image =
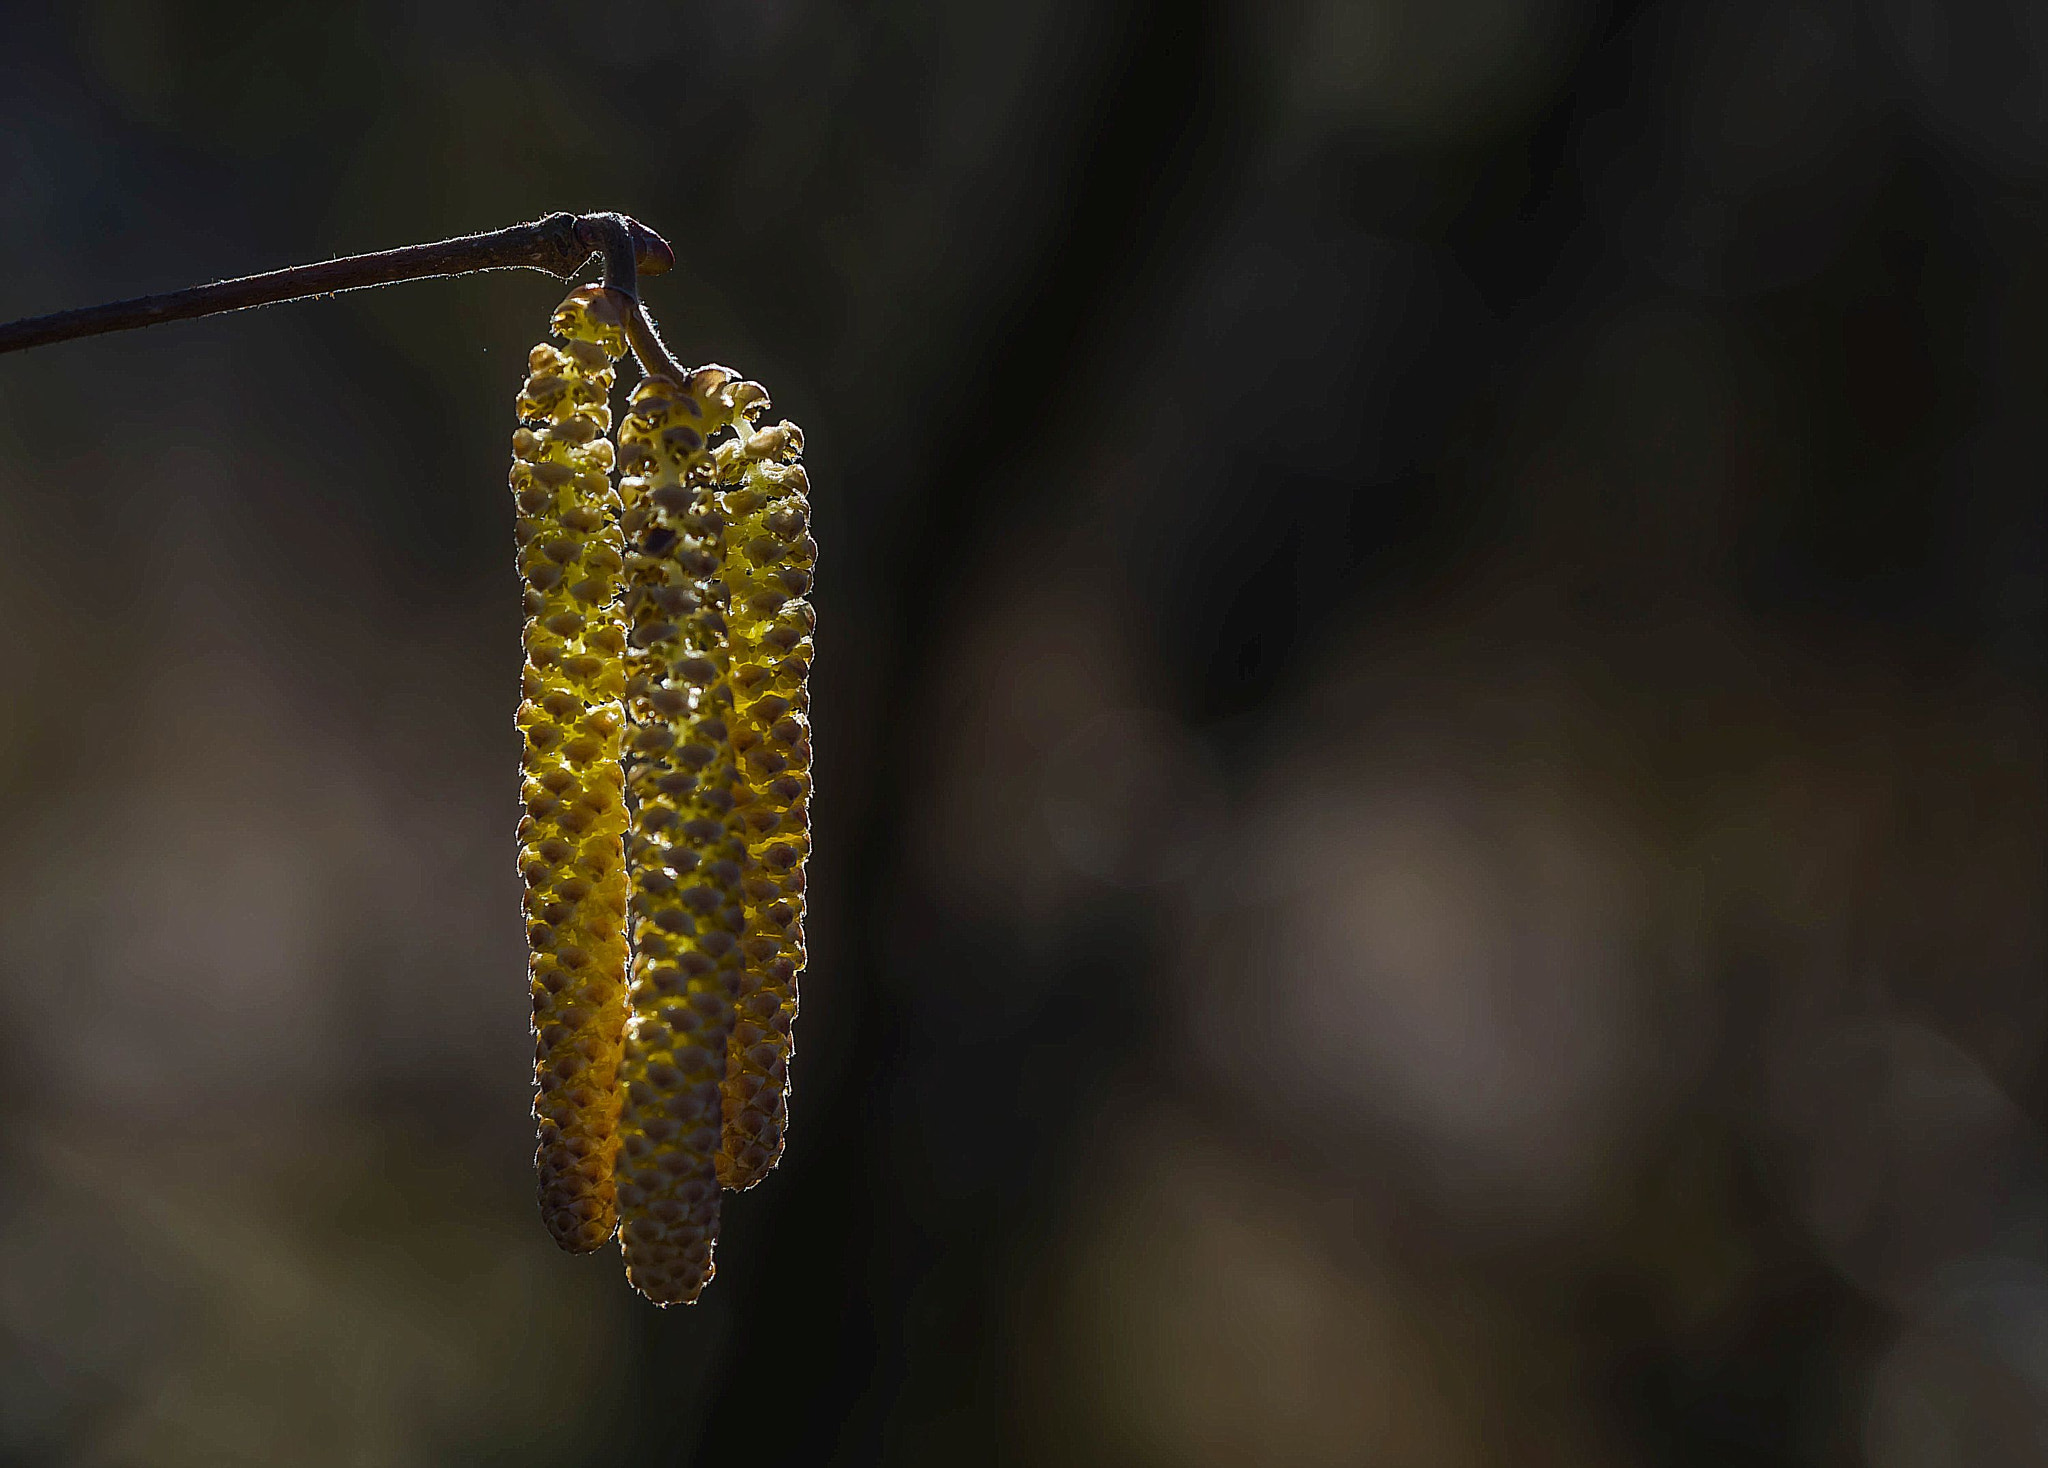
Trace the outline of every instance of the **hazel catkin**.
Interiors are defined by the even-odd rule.
[[[621,1079],[624,1093],[618,1175],[621,1245],[631,1283],[657,1305],[693,1302],[713,1274],[720,1199],[716,1160],[722,1119],[721,1088],[743,970],[741,884],[748,859],[745,831],[735,810],[736,773],[729,731],[732,697],[723,581],[725,527],[716,500],[710,441],[730,420],[730,372],[705,366],[679,381],[652,375],[636,389],[620,432],[628,612],[627,703],[631,722],[625,763],[635,806],[628,855],[635,954]]]
[[[524,879],[535,1050],[537,1165],[540,1210],[555,1241],[571,1253],[595,1250],[615,1228],[614,1165],[626,971],[623,777],[621,763],[624,626],[618,588],[623,562],[615,493],[608,399],[624,340],[618,303],[600,287],[572,291],[551,322],[562,343],[534,347],[521,393],[509,481],[517,508],[516,535],[525,615],[522,699],[516,719],[523,736],[519,869]]]
[[[811,745],[807,686],[815,618],[808,596],[817,547],[809,532],[808,480],[801,462],[803,435],[789,422],[751,432],[752,416],[767,409],[766,395],[751,383],[735,387],[736,436],[716,450],[720,506],[727,523],[726,579],[734,707],[730,731],[738,778],[738,810],[746,832],[748,863],[743,881],[745,974],[728,1051],[718,1174],[726,1188],[750,1188],[779,1162],[787,1132],[790,1064],[804,950],[805,867],[810,848]]]

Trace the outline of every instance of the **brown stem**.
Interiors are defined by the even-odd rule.
[[[634,298],[625,314],[625,328],[627,340],[646,375],[666,377],[680,386],[688,380],[688,373],[680,366],[662,341],[651,318],[640,301]]]
[[[575,275],[595,252],[605,254],[605,283],[637,302],[636,275],[659,275],[673,266],[673,251],[659,235],[622,214],[557,215],[491,232],[323,262],[131,300],[0,324],[0,354],[94,335],[397,282],[508,268],[538,269],[565,278]]]

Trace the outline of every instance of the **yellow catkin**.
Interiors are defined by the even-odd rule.
[[[726,560],[734,708],[730,736],[740,778],[739,809],[747,830],[749,864],[743,883],[745,975],[728,1050],[718,1174],[724,1186],[740,1190],[756,1184],[780,1159],[787,1131],[789,1079],[800,974],[805,962],[803,931],[805,868],[810,846],[811,745],[807,686],[815,618],[808,596],[817,546],[809,533],[808,480],[801,464],[802,434],[788,422],[750,433],[750,417],[768,406],[758,387],[735,388],[736,436],[716,453],[728,550]]]
[[[621,760],[624,627],[618,585],[623,566],[609,429],[613,362],[624,350],[621,317],[611,296],[589,286],[571,293],[551,323],[562,344],[534,347],[521,394],[510,475],[525,612],[523,697],[516,720],[524,736],[520,869],[526,884],[536,1083],[537,1168],[541,1211],[556,1242],[573,1253],[595,1250],[613,1233],[619,1061],[625,1017],[625,814]]]
[[[716,500],[710,440],[730,422],[732,374],[705,366],[681,382],[652,375],[636,390],[621,429],[623,526],[627,540],[629,783],[635,805],[628,847],[635,954],[622,1075],[624,1094],[618,1176],[621,1245],[632,1285],[659,1305],[693,1302],[712,1276],[720,1204],[716,1166],[727,1047],[741,985],[742,879],[748,855],[744,828],[734,810],[736,775],[728,726],[732,702],[723,582],[724,526]]]

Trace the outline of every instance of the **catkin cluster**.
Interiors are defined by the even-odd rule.
[[[618,585],[624,566],[615,492],[608,398],[624,343],[620,314],[600,290],[575,291],[554,315],[553,327],[563,344],[535,346],[520,396],[510,475],[525,615],[522,699],[516,719],[524,737],[520,869],[525,879],[535,1057],[540,1210],[557,1243],[574,1253],[597,1249],[613,1231],[619,1053],[625,1018],[625,810],[621,761],[624,632]]]
[[[563,345],[536,347],[520,403],[512,475],[526,603],[525,816],[520,827],[532,957],[541,1201],[550,1229],[565,1249],[591,1251],[617,1229],[631,1283],[656,1304],[692,1303],[712,1276],[721,1187],[748,1188],[774,1167],[782,1151],[803,939],[804,867],[809,851],[810,743],[807,687],[814,619],[807,597],[814,560],[800,432],[788,422],[756,430],[766,391],[715,365],[682,375],[654,369],[634,392],[618,433],[616,492],[608,397],[630,301],[596,287],[573,292],[554,317]]]

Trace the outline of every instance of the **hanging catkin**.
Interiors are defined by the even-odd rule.
[[[777,1164],[785,1141],[798,977],[804,965],[803,915],[811,785],[808,680],[815,616],[807,598],[817,548],[809,532],[808,481],[801,463],[802,432],[788,422],[751,432],[749,418],[769,406],[757,386],[745,383],[734,390],[737,436],[717,450],[719,502],[727,523],[725,580],[728,588],[734,711],[730,729],[749,859],[743,884],[745,973],[724,1076],[719,1179],[730,1189],[750,1188]]]
[[[620,431],[630,650],[627,655],[628,776],[635,803],[629,849],[635,955],[622,1078],[625,1094],[618,1173],[622,1249],[633,1286],[659,1305],[693,1302],[713,1274],[720,1199],[716,1166],[727,1047],[741,985],[741,885],[748,856],[744,829],[735,810],[735,768],[729,734],[731,696],[723,582],[724,526],[716,501],[710,439],[731,420],[731,373],[705,366],[681,382],[652,375],[636,390]]]
[[[613,299],[599,287],[573,291],[551,322],[563,345],[534,347],[520,396],[510,475],[525,612],[523,697],[516,720],[524,735],[520,869],[526,884],[536,1083],[537,1168],[541,1211],[556,1242],[573,1253],[596,1250],[613,1232],[619,1058],[625,1014],[624,808],[620,759],[623,625],[617,587],[622,565],[609,428],[613,362],[624,350],[621,316]]]

